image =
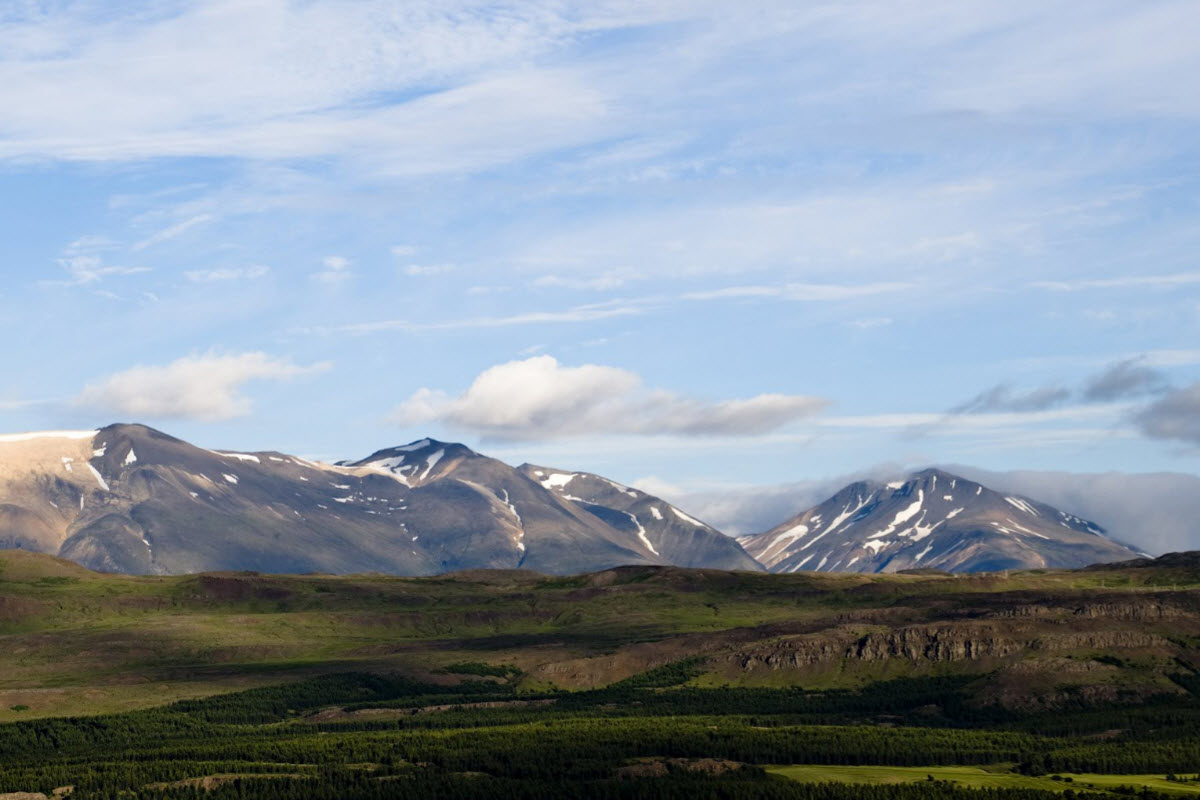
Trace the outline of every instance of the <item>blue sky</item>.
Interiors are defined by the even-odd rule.
[[[994,470],[1200,472],[1200,179],[1199,6],[1194,2],[1060,2],[653,3],[239,2],[185,3],[14,2],[0,6],[0,326],[9,343],[0,399],[3,430],[86,428],[117,420],[145,422],[201,444],[346,459],[425,435],[462,441],[505,459],[583,468],[666,491],[821,479],[887,464],[963,463]]]

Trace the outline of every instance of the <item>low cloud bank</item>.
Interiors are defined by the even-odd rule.
[[[1200,476],[1180,473],[1127,474],[1115,472],[1093,474],[1029,471],[996,472],[962,465],[945,465],[944,469],[1002,492],[1028,496],[1102,525],[1113,538],[1153,555],[1175,551],[1200,549]],[[847,484],[862,479],[888,480],[915,470],[885,465],[860,473],[819,480],[765,486],[670,492],[665,498],[730,535],[758,534],[825,500]]]

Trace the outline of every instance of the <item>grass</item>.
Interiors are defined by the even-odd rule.
[[[848,626],[843,618],[854,614],[853,631],[887,630],[902,611],[914,624],[936,619],[937,609],[959,605],[1005,606],[1013,592],[1021,603],[1056,597],[1064,609],[1102,585],[1108,596],[1156,591],[1167,576],[1174,588],[1198,584],[1197,576],[1174,572],[1165,577],[1154,571],[1016,573],[1009,577],[804,574],[773,575],[665,568],[626,568],[608,576],[469,575],[418,579],[377,576],[289,576],[224,573],[204,576],[148,577],[97,574],[60,560],[19,551],[0,551],[0,721],[116,712],[344,669],[393,670],[418,676],[443,675],[454,665],[473,664],[476,670],[520,670],[522,687],[586,688],[624,679],[659,665],[752,642],[768,642]],[[714,667],[691,678],[696,686],[751,685],[820,689],[856,687],[882,679],[971,669],[970,665],[892,660],[869,663],[834,662],[802,672],[787,669],[747,672],[735,666]],[[1120,653],[1121,678],[1171,687],[1159,667],[1133,668],[1148,661]],[[1179,621],[1164,624],[1160,635],[1180,637],[1182,651],[1193,649],[1200,630],[1179,630]],[[1172,653],[1150,654],[1169,665]]]
[[[1010,771],[1003,766],[989,767],[954,766],[920,767],[793,765],[769,767],[769,772],[803,783],[821,783],[830,782],[864,784],[884,784],[924,782],[931,776],[934,780],[950,782],[966,788],[1021,788],[1057,791],[1089,789],[1107,791],[1127,786],[1183,795],[1200,795],[1200,783],[1183,783],[1168,781],[1164,775],[1124,774],[1107,775],[1084,773],[1062,773],[1057,777],[1070,780],[1055,780],[1050,776],[1033,777]]]

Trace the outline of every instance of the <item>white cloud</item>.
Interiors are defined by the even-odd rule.
[[[242,268],[220,268],[188,271],[184,273],[186,278],[190,281],[198,283],[219,282],[257,279],[265,276],[270,273],[270,268],[264,265],[256,265]]]
[[[904,291],[914,288],[914,284],[902,282],[876,282],[851,285],[790,283],[778,286],[759,285],[727,287],[715,290],[689,293],[684,295],[684,299],[693,300],[708,300],[734,298],[765,297],[778,298],[784,300],[806,302],[835,301]]]
[[[0,61],[0,103],[11,110],[0,124],[0,157],[45,157],[75,160],[138,159],[171,156],[233,156],[261,158],[373,154],[377,169],[424,172],[469,167],[571,142],[590,134],[588,120],[604,109],[587,86],[547,71],[527,71],[524,65],[586,33],[651,21],[665,15],[617,3],[600,10],[565,10],[550,2],[483,4],[469,0],[396,4],[371,0],[351,6],[323,0],[297,5],[217,0],[153,14],[113,12],[98,20],[74,7],[0,20],[5,41],[29,44],[9,49]],[[378,102],[385,94],[405,99]]]
[[[1148,366],[1166,368],[1170,367],[1191,366],[1200,364],[1200,350],[1173,349],[1169,350],[1153,350],[1129,356],[1125,358],[1142,358]]]
[[[325,283],[337,283],[348,279],[351,275],[350,266],[351,262],[347,258],[340,256],[332,255],[324,258],[322,262],[323,269],[311,275],[313,279]]]
[[[533,281],[533,286],[541,288],[561,288],[577,290],[589,290],[600,291],[618,288],[626,283],[631,278],[628,274],[617,272],[610,272],[603,275],[587,278],[565,277],[553,274],[541,276]]]
[[[828,428],[871,429],[919,429],[930,434],[948,434],[992,430],[1009,430],[1025,426],[1078,422],[1090,420],[1116,420],[1132,407],[1126,403],[1096,403],[1041,410],[1007,411],[995,411],[964,414],[949,414],[942,412],[885,413],[866,415],[830,416],[820,418],[819,424]]]
[[[442,263],[438,264],[409,264],[402,268],[405,274],[414,277],[423,277],[446,273],[454,270],[456,265],[449,263]]]
[[[1132,275],[1107,278],[1084,279],[1063,281],[1038,281],[1030,283],[1030,287],[1055,291],[1077,291],[1091,289],[1126,289],[1130,288],[1167,289],[1200,283],[1200,273],[1178,273],[1159,275]]]
[[[868,330],[888,326],[894,323],[893,317],[876,317],[874,318],[865,318],[851,321],[848,324],[861,330]]]
[[[436,87],[455,87],[523,65],[551,62],[579,39],[590,45],[604,31],[657,29],[672,34],[658,61],[624,49],[622,61],[591,80],[627,84],[617,106],[627,108],[646,102],[648,117],[658,110],[637,89],[663,104],[663,71],[699,73],[724,58],[766,53],[774,69],[769,80],[797,82],[787,101],[804,109],[840,102],[868,108],[904,106],[916,114],[968,109],[1000,114],[1045,107],[1111,114],[1146,112],[1191,116],[1200,106],[1184,77],[1200,69],[1192,36],[1198,14],[1190,1],[1106,5],[1081,19],[1071,4],[1026,0],[994,6],[941,0],[842,4],[721,3],[620,0],[582,5],[533,0],[492,3],[469,0],[339,3],[321,0],[299,4],[213,0],[144,12],[137,3],[95,14],[89,4],[24,5],[40,10],[7,15],[2,22],[6,51],[0,63],[1,150],[12,155],[102,159],[176,155],[319,155],[387,145],[388,107],[372,101],[389,94],[405,97]],[[500,127],[442,125],[408,137],[402,125],[390,129],[404,146],[421,141],[444,156],[467,135],[478,146],[497,133],[511,148],[514,119],[543,147],[579,108],[567,92],[540,103],[520,102]],[[734,75],[720,74],[736,93],[744,91]],[[469,98],[464,101],[476,121],[482,107]],[[705,82],[706,97],[721,87]]]
[[[763,393],[753,398],[707,403],[660,389],[647,389],[636,374],[619,368],[588,364],[576,367],[564,366],[548,355],[493,366],[479,375],[462,395],[455,397],[427,388],[420,389],[395,411],[396,421],[411,425],[435,422],[501,439],[541,439],[590,434],[622,434],[699,436],[764,434],[823,409],[826,401],[814,397]]]
[[[76,404],[134,418],[183,419],[218,421],[248,415],[252,401],[241,392],[248,382],[287,380],[328,370],[329,364],[298,366],[285,359],[276,358],[261,352],[222,355],[211,352],[203,355],[183,357],[166,365],[134,367],[87,385],[75,400]]]
[[[652,495],[671,501],[685,493],[684,489],[676,484],[672,483],[657,476],[649,475],[630,482],[630,486]]]

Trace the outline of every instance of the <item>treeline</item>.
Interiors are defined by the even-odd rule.
[[[1031,790],[965,790],[942,782],[881,786],[838,784],[801,784],[764,775],[760,770],[744,769],[718,776],[682,774],[632,780],[576,781],[563,780],[517,781],[478,776],[423,775],[382,782],[365,775],[349,773],[310,781],[250,781],[228,785],[207,794],[193,790],[172,790],[144,796],[170,800],[304,800],[428,800],[432,798],[454,798],[458,800],[585,800],[590,797],[617,800],[1057,800],[1068,798],[1111,798],[1111,795],[1061,794]],[[1148,800],[1165,800],[1166,795],[1142,794]]]
[[[770,775],[756,767],[741,767],[717,774],[699,773],[676,767],[657,777],[580,780],[561,777],[534,779],[444,773],[431,770],[415,770],[393,775],[382,775],[359,769],[326,769],[310,776],[272,778],[259,776],[232,779],[206,787],[195,782],[172,786],[128,789],[77,785],[72,796],[76,800],[323,800],[428,800],[432,798],[454,798],[458,800],[587,800],[591,798],[631,800],[1099,800],[1113,795],[1066,790],[1063,794],[1031,789],[965,789],[943,781],[924,781],[906,784],[874,785],[831,783],[805,784]],[[1168,800],[1169,796],[1148,791],[1129,792],[1146,800]]]
[[[283,732],[269,728],[228,728],[219,736],[166,744],[148,738],[138,747],[118,749],[97,744],[90,752],[55,758],[50,750],[0,769],[0,786],[20,788],[74,785],[107,790],[210,774],[253,771],[294,772],[297,765],[369,764],[386,774],[420,764],[444,773],[480,773],[519,780],[603,780],[623,766],[641,759],[718,759],[746,763],[871,764],[901,766],[978,765],[1005,762],[1025,764],[1034,775],[1048,772],[1166,773],[1187,771],[1200,761],[1200,743],[1195,741],[1106,743],[1083,743],[1013,732],[952,729],[808,726],[761,728],[736,719],[686,718],[570,719],[501,727],[330,734]]]

